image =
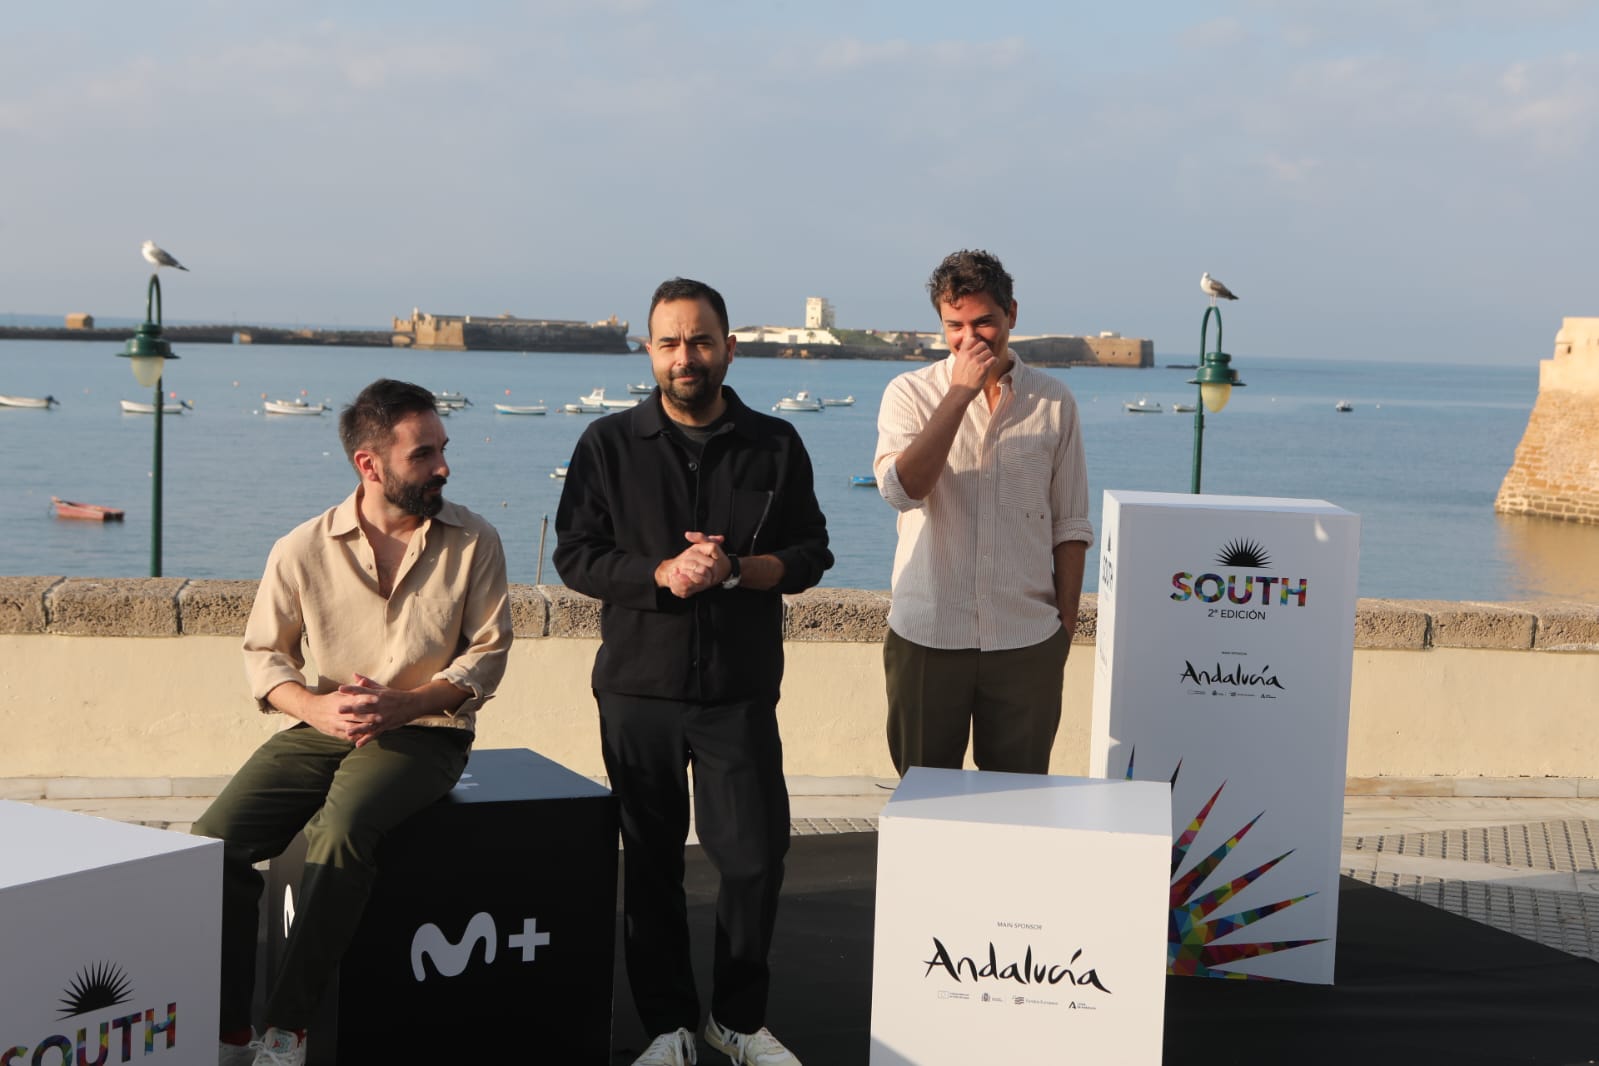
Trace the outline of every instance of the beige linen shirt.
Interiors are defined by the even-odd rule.
[[[880,410],[874,469],[881,495],[899,512],[889,625],[897,634],[914,643],[941,649],[1007,650],[1035,645],[1051,637],[1060,624],[1053,579],[1053,548],[1066,541],[1092,542],[1085,460],[1075,402],[1065,383],[1023,363],[1012,353],[1013,367],[1000,381],[1000,397],[992,413],[985,395],[976,397],[967,407],[944,468],[931,492],[922,500],[911,499],[900,483],[895,459],[920,434],[949,389],[954,358],[894,378],[885,391]]]
[[[503,675],[512,637],[505,558],[497,531],[484,518],[450,502],[414,532],[387,599],[380,595],[375,555],[357,519],[358,490],[340,504],[296,528],[274,544],[246,628],[243,650],[250,690],[263,711],[274,711],[264,697],[281,683],[294,681],[321,695],[353,680],[357,672],[390,687],[411,689],[441,678],[472,694],[452,713],[422,716],[411,724],[474,729],[476,710],[491,697]],[[307,679],[308,657],[316,676]]]

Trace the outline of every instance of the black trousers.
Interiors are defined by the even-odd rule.
[[[774,703],[766,700],[703,704],[597,692],[605,766],[620,806],[624,859],[624,945],[629,982],[642,1022],[650,1035],[699,1027],[701,1012],[692,968],[683,878],[689,819],[688,766],[693,765],[695,821],[699,840],[719,875],[711,1012],[719,1023],[740,1032],[753,1032],[764,1026],[770,979],[768,960],[790,831],[789,810]]]

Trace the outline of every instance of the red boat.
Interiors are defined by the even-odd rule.
[[[122,510],[103,506],[65,500],[58,497],[51,497],[57,517],[95,521],[121,521],[125,517]]]

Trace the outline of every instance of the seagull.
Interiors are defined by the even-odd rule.
[[[142,250],[143,257],[158,268],[164,266],[186,271],[188,270],[169,253],[159,247],[151,240],[147,240],[143,243]]]
[[[1200,284],[1203,292],[1210,297],[1211,305],[1215,305],[1217,299],[1235,300],[1239,298],[1234,294],[1220,281],[1212,278],[1206,271],[1202,276]]]

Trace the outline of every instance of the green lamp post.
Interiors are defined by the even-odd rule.
[[[1220,412],[1230,400],[1232,388],[1245,386],[1231,366],[1231,356],[1222,351],[1222,318],[1218,306],[1207,307],[1202,324],[1201,350],[1202,360],[1195,377],[1187,383],[1198,385],[1198,401],[1196,405],[1191,483],[1191,492],[1197,495],[1201,490],[1201,479],[1204,419],[1205,411]],[[1216,350],[1207,352],[1208,326],[1213,313],[1217,323],[1217,337]]]
[[[154,432],[151,555],[151,577],[162,577],[162,430],[164,405],[162,385],[165,361],[179,359],[162,335],[162,310],[160,284],[157,276],[152,274],[148,284],[146,318],[118,356],[129,358],[134,376],[140,385],[154,388]]]

